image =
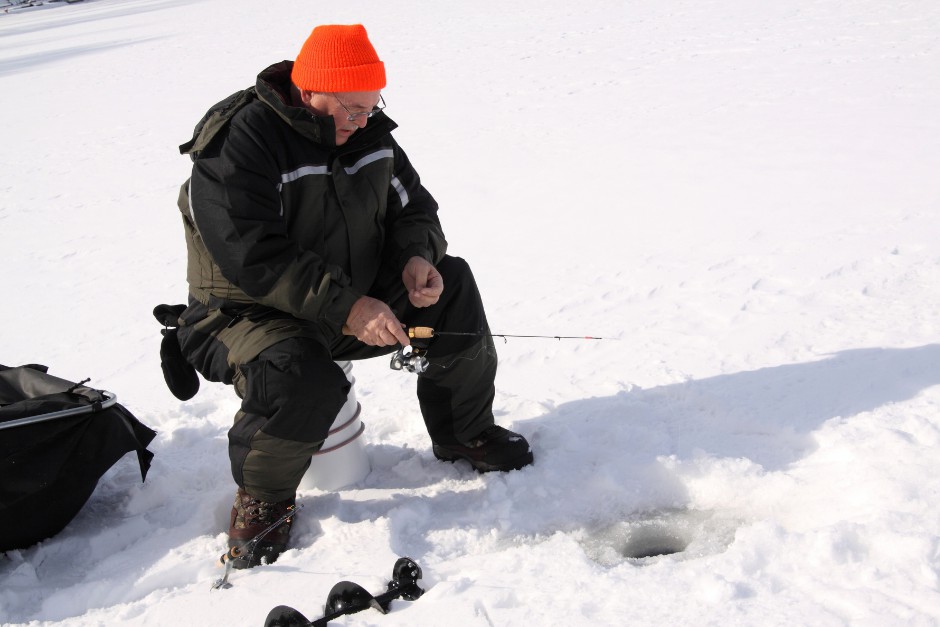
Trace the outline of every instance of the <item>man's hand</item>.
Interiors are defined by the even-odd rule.
[[[353,335],[363,343],[374,346],[390,346],[398,344],[405,346],[410,344],[409,339],[397,317],[384,302],[367,296],[362,296],[353,305],[343,329],[344,333]]]
[[[431,306],[437,303],[444,289],[442,277],[435,267],[422,257],[414,256],[409,259],[402,274],[402,280],[407,292],[411,304],[420,308]]]

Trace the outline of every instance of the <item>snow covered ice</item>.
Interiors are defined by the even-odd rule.
[[[317,618],[332,584],[344,579],[381,592],[397,556],[410,556],[423,568],[423,598],[336,621],[348,625],[935,625],[940,620],[940,315],[940,6],[936,2],[679,0],[657,2],[387,2],[321,3],[281,0],[83,0],[0,12],[0,110],[2,121],[0,364],[44,363],[53,374],[111,391],[143,422],[158,431],[153,468],[144,484],[131,454],[107,473],[81,514],[57,537],[0,557],[0,623],[40,625],[261,625],[270,608],[284,603]],[[437,200],[452,252],[472,263],[496,333],[602,336],[604,341],[513,339],[498,341],[497,420],[531,440],[537,463],[517,473],[483,475],[434,460],[414,396],[414,375],[392,372],[383,358],[353,367],[373,471],[363,482],[335,492],[303,490],[290,550],[274,565],[232,575],[233,589],[211,593],[235,489],[228,470],[225,435],[238,404],[230,389],[206,383],[194,400],[180,404],[164,387],[158,361],[159,329],[150,312],[155,304],[185,299],[185,250],[175,201],[190,164],[176,149],[209,106],[248,84],[269,63],[292,58],[318,23],[364,23],[388,70],[387,113],[401,125],[396,135]]]

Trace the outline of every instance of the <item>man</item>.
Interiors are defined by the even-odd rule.
[[[411,343],[402,323],[478,334],[435,337],[427,349],[428,369],[418,377],[417,395],[436,458],[451,461],[464,459],[480,471],[520,469],[533,461],[531,450],[524,437],[494,425],[492,406],[497,361],[480,295],[467,263],[448,254],[435,203],[390,132],[397,126],[384,113],[385,69],[361,25],[315,27],[294,62],[286,61],[270,66],[259,75],[254,89],[237,93],[213,108],[198,125],[192,141],[180,148],[195,160],[191,177],[182,187],[179,202],[187,239],[190,303],[179,316],[177,338],[183,357],[207,379],[232,384],[242,403],[229,434],[231,469],[238,488],[228,533],[233,554],[292,510],[297,486],[347,397],[349,383],[336,361],[385,355]],[[290,517],[232,565],[242,568],[273,561],[287,547]]]

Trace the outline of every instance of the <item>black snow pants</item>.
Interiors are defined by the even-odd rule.
[[[335,361],[364,359],[392,353],[399,347],[372,347],[349,336],[326,337],[320,327],[275,310],[255,305],[233,309],[217,309],[193,300],[180,317],[179,341],[184,357],[208,380],[232,384],[242,403],[229,434],[229,453],[234,481],[251,495],[265,501],[279,501],[293,496],[313,455],[322,445],[349,392],[349,381]],[[387,302],[404,324],[450,331],[481,332],[481,336],[440,336],[433,339],[426,354],[431,366],[417,377],[417,396],[428,433],[434,443],[466,443],[494,422],[492,410],[497,359],[480,294],[468,264],[460,258],[446,256],[436,267],[443,277],[444,291],[438,303],[428,308],[413,308],[399,280],[391,287],[376,285],[369,295]]]

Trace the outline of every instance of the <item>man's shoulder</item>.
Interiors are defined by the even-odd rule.
[[[191,140],[183,144],[179,147],[181,154],[189,154],[195,157],[211,143],[215,137],[227,127],[237,115],[252,104],[259,101],[254,87],[248,87],[232,94],[215,104],[207,111],[196,125]]]

